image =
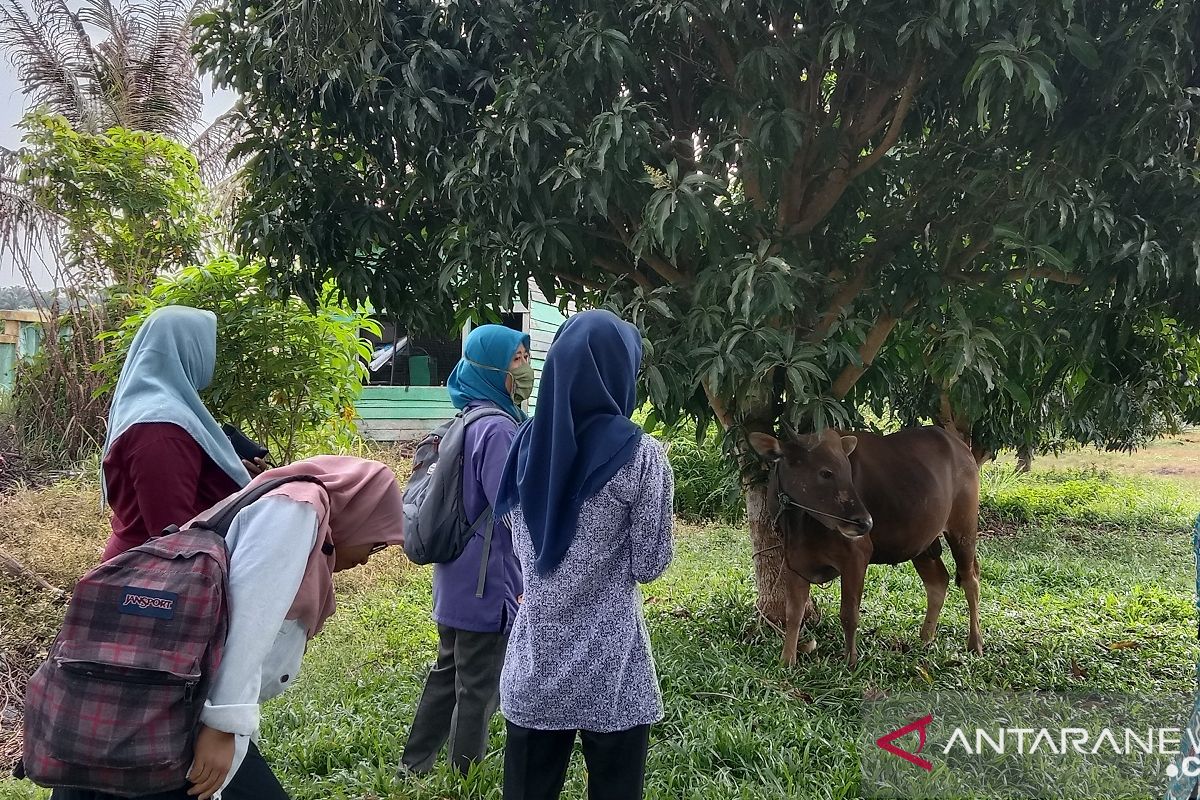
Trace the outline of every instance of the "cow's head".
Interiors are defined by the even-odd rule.
[[[825,526],[839,531],[843,536],[853,539],[866,535],[872,528],[872,517],[863,504],[853,483],[851,464],[848,457],[857,445],[857,438],[828,429],[819,434],[792,436],[782,441],[763,433],[752,433],[749,438],[753,448],[778,471],[779,490],[794,504],[802,508]]]

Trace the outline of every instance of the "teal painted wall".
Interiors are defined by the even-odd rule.
[[[456,412],[450,401],[446,387],[367,386],[355,406],[360,419],[360,429],[365,437],[386,441],[402,440],[421,436],[443,421],[450,419]],[[535,386],[529,402],[530,412],[535,408],[542,369],[549,346],[559,327],[566,319],[558,308],[534,296],[530,303],[529,322],[531,345],[531,362],[535,371]]]
[[[21,361],[30,358],[39,351],[41,340],[41,328],[39,323],[22,320],[4,320],[0,327],[5,332],[0,338],[0,391],[9,392],[14,387],[16,365]],[[15,342],[9,340],[15,338]]]

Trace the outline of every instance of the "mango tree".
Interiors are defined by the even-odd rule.
[[[966,412],[1031,396],[1021,361],[997,356],[1005,337],[1019,336],[1052,363],[1094,365],[1081,343],[1149,307],[1181,325],[1194,324],[1200,256],[1196,175],[1197,11],[1190,2],[931,0],[541,2],[413,0],[404,3],[235,0],[200,19],[204,66],[245,96],[241,122],[247,182],[235,229],[242,249],[265,260],[279,284],[311,294],[330,276],[351,296],[432,322],[430,294],[445,291],[465,305],[503,303],[533,278],[547,294],[613,306],[637,322],[647,341],[643,388],[664,423],[689,415],[727,430],[738,454],[743,433],[787,423],[799,431],[852,422],[862,401],[886,401],[895,389],[933,384],[952,403],[965,386],[981,385]],[[746,497],[762,611],[779,618],[779,551],[760,485],[750,483]],[[1094,417],[1100,427],[1120,424],[1106,412]],[[1014,324],[1028,313],[1040,321],[1027,329]],[[897,395],[896,406],[913,409],[912,395]],[[1105,342],[1119,356],[1126,341]]]

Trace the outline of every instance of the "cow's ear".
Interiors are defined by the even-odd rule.
[[[856,448],[858,441],[857,436],[841,436],[841,445],[846,455],[851,454]]]
[[[754,450],[762,457],[769,462],[775,462],[780,460],[783,456],[783,452],[779,441],[774,437],[768,434],[757,432],[749,434],[749,441]]]

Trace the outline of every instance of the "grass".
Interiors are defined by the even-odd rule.
[[[1099,469],[1123,475],[1166,477],[1176,483],[1194,489],[1200,489],[1200,429],[1188,431],[1178,436],[1164,437],[1133,453],[1111,453],[1088,448],[1070,450],[1057,457],[1037,457],[1034,462],[1035,468],[1056,470],[1083,469]],[[1012,454],[1007,454],[998,461],[1002,465],[1015,464]]]
[[[816,591],[824,615],[815,630],[819,650],[792,669],[778,665],[779,637],[755,621],[746,535],[726,525],[680,525],[675,562],[665,576],[645,589],[647,614],[668,717],[653,729],[646,797],[715,800],[788,797],[835,798],[859,796],[859,707],[863,697],[947,688],[982,692],[1039,689],[1125,693],[1146,696],[1194,693],[1197,655],[1193,557],[1189,527],[1200,502],[1169,480],[1124,477],[1115,472],[1080,470],[1017,476],[989,470],[985,494],[985,537],[981,544],[984,656],[966,653],[966,611],[961,592],[952,588],[936,643],[923,649],[916,635],[926,600],[912,566],[870,568],[859,636],[860,664],[852,671],[842,664],[836,585]],[[338,614],[309,650],[299,686],[264,707],[264,750],[296,800],[499,798],[503,739],[499,717],[494,722],[491,755],[464,781],[443,768],[420,781],[393,777],[424,676],[436,650],[436,633],[429,619],[429,574],[397,559],[372,564],[372,572],[341,584]],[[27,784],[0,783],[0,798],[42,797]],[[585,775],[577,758],[564,797],[582,797]],[[53,547],[70,545],[70,532]]]

